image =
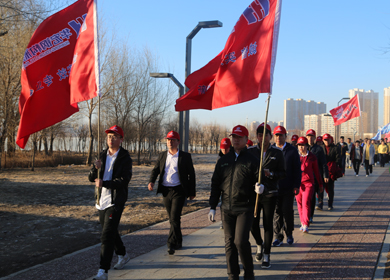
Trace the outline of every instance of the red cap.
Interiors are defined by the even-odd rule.
[[[230,137],[231,135],[246,136],[248,137],[248,131],[246,127],[241,125],[238,125],[234,127],[231,134],[230,133]]]
[[[166,139],[176,139],[180,141],[180,136],[178,132],[174,131],[170,131],[165,138]]]
[[[331,139],[331,135],[326,133],[326,135],[325,133],[322,137],[323,140],[330,139]]]
[[[257,133],[263,133],[264,123],[264,122],[260,124],[257,128]],[[266,127],[267,130],[271,133],[272,133],[271,127],[267,124]],[[259,132],[260,127],[261,129]]]
[[[306,132],[306,136],[310,135],[316,137],[316,133],[315,130],[311,129],[310,129]]]
[[[307,145],[308,143],[308,139],[305,137],[299,137],[297,143],[297,145]]]
[[[253,146],[253,142],[252,141],[248,139],[247,144],[249,146]]]
[[[282,126],[279,126],[275,127],[275,128],[273,132],[274,135],[279,134],[287,134],[286,129]]]
[[[220,145],[220,149],[226,149],[230,147],[231,147],[231,142],[229,138],[223,138],[221,141]]]
[[[322,136],[318,136],[316,139],[316,142],[321,142],[322,140]]]
[[[114,133],[119,134],[123,139],[124,135],[122,128],[118,127],[120,126],[115,125],[106,130],[105,131],[106,134],[110,133]]]
[[[299,135],[294,135],[291,137],[291,141],[297,141],[299,137],[297,136]]]

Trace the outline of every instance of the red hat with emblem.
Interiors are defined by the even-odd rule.
[[[279,134],[287,134],[287,133],[286,129],[282,126],[279,126],[275,127],[275,128],[273,132],[274,135]]]
[[[316,139],[316,142],[321,142],[322,140],[322,136],[318,136]]]
[[[221,141],[220,145],[220,149],[226,149],[230,147],[231,147],[231,142],[229,138],[223,138]]]
[[[308,143],[308,139],[305,137],[299,137],[297,143],[297,145],[307,145]]]
[[[306,136],[310,135],[316,137],[316,133],[315,130],[311,129],[310,129],[306,132]]]
[[[291,137],[291,141],[297,141],[299,137],[297,136],[299,135],[294,135]]]
[[[332,138],[331,135],[326,133],[326,135],[325,133],[322,137],[323,140],[330,139]]]
[[[264,129],[264,122],[260,124],[257,128],[257,133],[263,133]],[[272,134],[272,131],[270,125],[267,124],[266,126],[266,130],[269,131],[270,134]]]
[[[180,136],[178,132],[174,131],[170,131],[165,138],[166,139],[176,139],[180,141]]]
[[[116,125],[115,125],[111,127],[110,128],[105,130],[106,135],[107,134],[110,133],[114,133],[119,134],[123,139],[124,135],[122,128]]]
[[[230,137],[232,135],[244,136],[248,137],[248,131],[246,127],[241,125],[238,125],[234,127],[231,134],[230,133]]]
[[[249,146],[253,146],[253,141],[252,141],[248,139],[247,144]]]

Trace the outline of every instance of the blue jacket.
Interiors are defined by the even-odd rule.
[[[301,166],[300,157],[297,148],[286,142],[286,144],[282,151],[283,151],[285,161],[286,177],[278,181],[279,187],[279,195],[294,194],[293,189],[295,188],[299,189],[301,182]],[[274,144],[275,148],[277,146]]]

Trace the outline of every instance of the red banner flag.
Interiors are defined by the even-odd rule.
[[[16,142],[20,147],[24,149],[30,135],[65,119],[78,111],[77,102],[85,101],[98,95],[99,75],[96,4],[94,0],[80,0],[44,20],[35,31],[25,51],[21,76],[22,91],[19,100],[19,112],[21,116]]]
[[[360,116],[360,111],[359,100],[358,95],[355,95],[354,97],[347,102],[331,110],[330,111],[334,121],[334,126],[340,125],[341,124],[347,121]]]
[[[183,111],[193,109],[206,109],[211,110],[244,102],[257,98],[260,93],[271,93],[272,89],[272,78],[275,64],[281,9],[281,0],[254,0],[240,17],[228,39],[222,52],[218,55],[204,67],[188,76],[185,83],[189,90],[185,95],[176,100],[175,111]]]

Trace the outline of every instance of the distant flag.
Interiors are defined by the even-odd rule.
[[[379,129],[376,135],[372,138],[370,139],[373,140],[380,140],[381,138],[381,129]]]
[[[388,123],[388,124],[384,126],[381,130],[381,134],[386,134],[390,133],[390,123]]]
[[[30,135],[65,119],[78,111],[77,103],[97,96],[99,87],[99,72],[97,26],[96,2],[92,0],[80,0],[44,20],[34,33],[28,45],[24,55],[21,77],[22,90],[19,100],[19,110],[21,117],[16,142],[20,147],[24,149]]]
[[[341,124],[347,121],[360,116],[360,108],[358,95],[355,95],[354,97],[347,102],[331,110],[330,111],[334,121],[334,126],[340,125]]]
[[[206,109],[211,110],[244,102],[257,98],[260,93],[271,93],[272,89],[272,82],[275,63],[281,12],[281,4],[282,0],[254,0],[239,18],[230,35],[223,50],[212,60],[204,67],[188,76],[185,83],[189,90],[185,95],[176,100],[175,111],[183,111],[193,109]]]

